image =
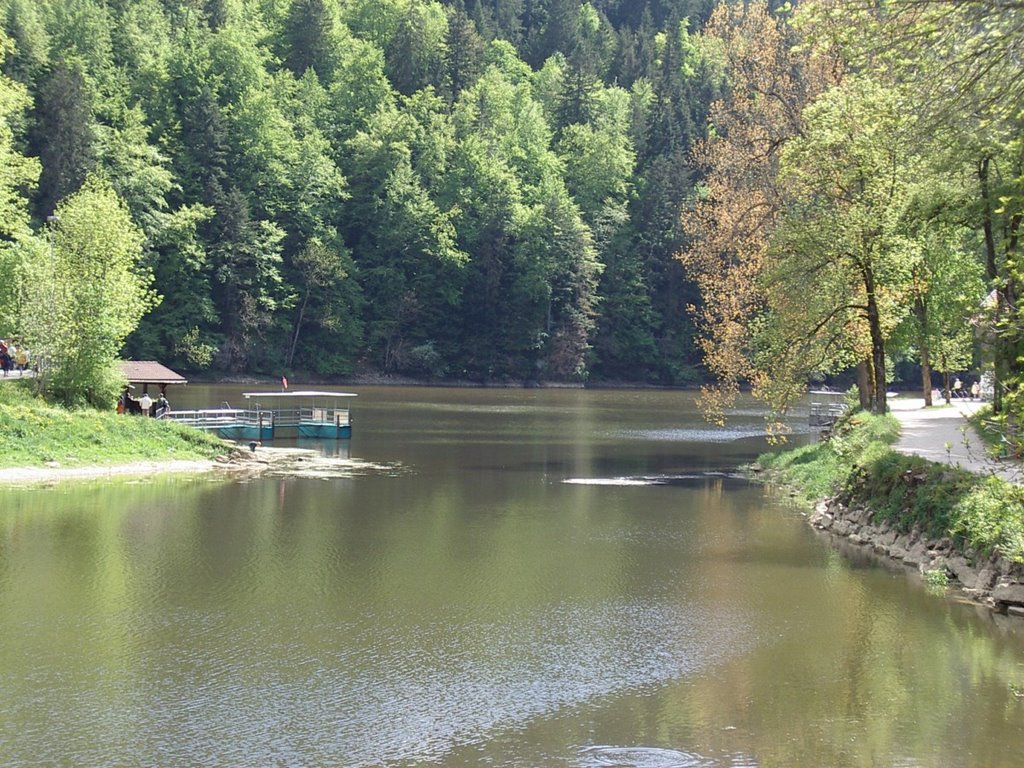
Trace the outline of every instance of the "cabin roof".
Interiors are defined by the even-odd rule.
[[[145,361],[123,360],[119,362],[123,374],[129,383],[148,384],[186,384],[187,380],[184,377],[156,361]]]

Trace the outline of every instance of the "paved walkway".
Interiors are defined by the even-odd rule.
[[[32,370],[20,371],[10,370],[6,376],[0,370],[0,383],[7,381],[16,381],[25,378],[34,378],[36,373]]]
[[[954,399],[948,407],[940,400],[941,405],[925,408],[923,399],[899,396],[888,401],[893,414],[901,422],[901,436],[895,447],[900,452],[919,455],[931,461],[950,464],[980,474],[995,474],[1011,482],[1024,483],[1024,466],[1017,462],[993,460],[987,456],[985,445],[966,419],[983,406],[981,402]]]

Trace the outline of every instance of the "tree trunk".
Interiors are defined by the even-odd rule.
[[[919,336],[918,341],[922,383],[922,392],[926,408],[933,405],[932,391],[933,391],[931,380],[932,372],[930,361],[930,352],[927,334],[927,307],[922,298],[918,297],[915,301],[914,312],[918,319]]]
[[[923,346],[920,353],[921,363],[922,387],[926,407],[933,407],[933,389],[931,380],[932,376],[932,371],[929,359],[929,354],[927,346]]]
[[[869,411],[871,407],[872,399],[872,385],[871,366],[869,360],[863,360],[857,364],[857,384],[860,406],[862,410]]]
[[[867,267],[863,272],[867,298],[867,317],[871,340],[871,362],[873,370],[873,386],[872,399],[870,411],[879,416],[887,411],[886,394],[886,374],[884,337],[882,333],[880,311],[876,301],[873,271]]]
[[[302,324],[304,319],[304,314],[309,298],[309,291],[307,290],[299,310],[294,332],[286,362],[286,366],[290,369],[292,365],[297,346]]]
[[[991,286],[996,284],[999,276],[995,241],[992,218],[992,204],[989,183],[989,168],[990,158],[986,157],[979,162],[978,173],[982,203],[982,221],[984,238],[986,275]],[[1005,379],[1008,372],[1007,355],[998,330],[1003,311],[1003,300],[1001,292],[996,289],[996,303],[993,319],[993,325],[990,331],[994,335],[993,348],[994,361],[993,372],[994,380],[992,411],[997,414],[1002,412],[1002,399],[1001,384]]]

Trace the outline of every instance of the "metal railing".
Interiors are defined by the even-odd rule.
[[[215,429],[228,426],[275,427],[297,427],[301,424],[330,424],[340,427],[349,425],[351,421],[350,410],[339,408],[299,407],[282,409],[242,409],[226,408],[187,410],[175,410],[163,414],[163,418],[203,429]]]
[[[841,402],[812,402],[810,405],[809,420],[809,426],[828,426],[832,424],[842,416],[845,412],[847,407],[845,403]]]
[[[201,429],[216,429],[231,426],[251,426],[255,427],[274,426],[274,416],[273,412],[247,409],[216,408],[218,409],[176,410],[165,413],[163,418]]]

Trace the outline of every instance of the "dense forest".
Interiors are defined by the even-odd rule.
[[[66,392],[80,386],[89,360],[116,354],[159,359],[184,370],[339,377],[378,374],[491,382],[718,382],[704,391],[712,416],[744,385],[782,411],[817,377],[856,371],[862,406],[881,412],[897,361],[914,361],[929,400],[935,372],[991,372],[996,412],[1024,412],[1024,323],[1020,245],[1024,215],[1024,15],[1017,0],[804,0],[793,4],[692,0],[0,0],[0,267],[0,334],[14,333],[61,362]]]
[[[4,78],[24,100],[4,107],[14,154],[39,160],[39,173],[26,195],[32,229],[43,234],[58,205],[95,174],[109,182],[145,235],[144,260],[160,299],[127,340],[124,354],[193,371],[305,373],[328,377],[370,372],[489,381],[580,381],[589,378],[676,383],[693,380],[700,359],[687,306],[698,298],[675,257],[684,240],[679,213],[695,182],[688,154],[721,87],[721,71],[696,34],[712,9],[711,0],[481,0],[477,2],[414,0],[2,0]]]

